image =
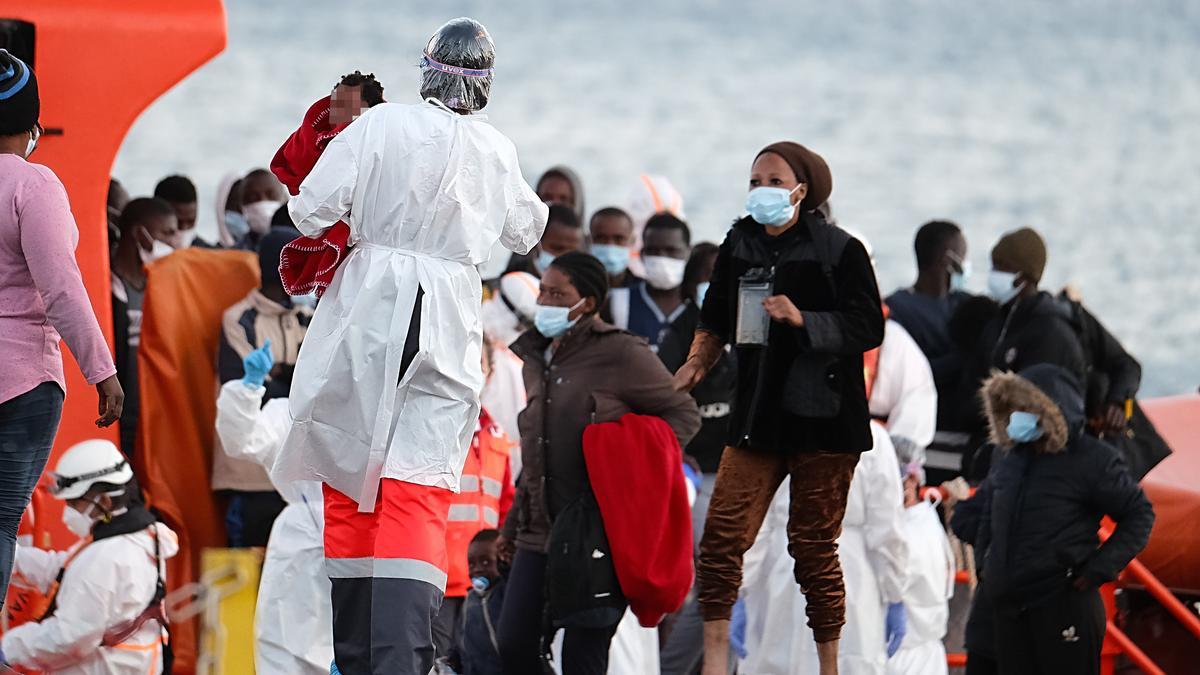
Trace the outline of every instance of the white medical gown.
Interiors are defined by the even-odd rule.
[[[521,176],[514,144],[479,116],[460,116],[434,102],[411,105],[387,103],[371,108],[331,142],[288,206],[292,220],[305,235],[317,236],[342,218],[350,224],[352,249],[318,305],[296,365],[290,399],[294,423],[273,471],[275,480],[321,480],[359,503],[360,510],[372,511],[381,477],[457,491],[468,445],[478,417],[481,373],[481,280],[476,267],[486,262],[497,240],[513,252],[526,253],[541,237],[549,211]],[[401,361],[419,293],[421,298],[418,353],[401,378]]]

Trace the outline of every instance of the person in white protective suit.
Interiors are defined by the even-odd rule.
[[[838,551],[846,588],[846,623],[842,633],[838,659],[839,672],[851,675],[881,675],[885,672],[889,640],[897,641],[897,619],[888,617],[890,607],[900,607],[905,579],[907,547],[902,528],[902,494],[898,462],[887,431],[878,422],[871,422],[874,448],[862,454],[851,482],[842,534],[838,540]],[[819,665],[816,645],[811,630],[804,627],[805,600],[797,585],[790,582],[793,564],[787,553],[788,481],[780,488],[755,542],[746,555],[741,596],[746,615],[745,657],[738,664],[739,675],[799,675],[818,672]]]
[[[255,613],[255,671],[261,675],[321,675],[328,672],[333,653],[330,583],[324,572],[322,485],[316,481],[273,482],[287,504],[273,524],[262,569]],[[222,385],[217,401],[216,431],[226,453],[236,459],[255,462],[270,469],[292,424],[288,397],[276,398],[262,403],[266,390],[263,384],[274,363],[269,344],[250,353],[243,361],[245,376]]]
[[[109,440],[88,440],[67,449],[54,469],[52,495],[66,502],[63,519],[67,528],[83,539],[68,551],[49,551],[25,546],[17,550],[14,583],[35,588],[51,599],[50,609],[39,622],[23,624],[5,633],[0,644],[0,664],[35,669],[50,675],[154,675],[162,672],[170,659],[167,627],[163,605],[166,561],[178,553],[177,535],[146,509],[128,461]]]
[[[524,331],[532,328],[540,286],[538,278],[526,272],[510,272],[501,278],[492,297],[484,302],[481,312],[485,340],[489,340],[493,348],[490,374],[480,395],[481,404],[515,444],[519,445],[520,439],[517,418],[525,406],[526,394],[522,373],[523,361],[508,348]],[[512,452],[510,462],[513,477],[519,476],[521,468],[521,452]]]
[[[317,308],[296,365],[290,400],[294,422],[272,474],[280,481],[321,480],[324,484],[326,568],[332,582],[334,650],[338,669],[349,675],[427,673],[435,660],[430,625],[440,605],[447,576],[445,532],[451,494],[459,490],[460,475],[479,414],[479,393],[484,383],[481,367],[480,272],[497,240],[513,252],[525,253],[537,243],[545,227],[547,208],[523,179],[513,143],[476,113],[488,103],[496,50],[484,26],[470,19],[456,19],[442,26],[428,42],[422,60],[421,104],[384,103],[369,109],[332,140],[287,207],[301,233],[317,237],[341,219],[349,223],[351,249]]]
[[[924,470],[915,463],[903,468],[905,509],[904,530],[909,549],[907,580],[902,594],[906,613],[906,632],[899,650],[888,660],[887,675],[945,675],[948,671],[945,648],[942,640],[946,634],[949,615],[949,601],[953,594],[955,561],[945,529],[936,511],[936,503],[919,497],[919,489],[924,483]]]

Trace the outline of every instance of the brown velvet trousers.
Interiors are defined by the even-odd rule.
[[[698,573],[699,602],[704,621],[729,620],[741,584],[743,555],[751,547],[777,490],[785,477],[791,476],[789,520],[788,525],[789,552],[794,560],[794,576],[806,598],[808,623],[818,644],[838,639],[845,620],[845,590],[837,550],[850,482],[860,455],[853,453],[788,453],[727,447],[720,464],[700,546]]]

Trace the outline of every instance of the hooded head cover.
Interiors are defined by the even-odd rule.
[[[582,223],[585,219],[586,212],[585,208],[583,184],[577,173],[569,167],[562,165],[558,165],[546,170],[538,180],[536,187],[540,188],[543,182],[552,177],[560,177],[571,185],[574,201],[574,205],[566,205],[573,208]]]
[[[608,274],[602,263],[590,254],[574,251],[556,257],[550,266],[565,273],[582,298],[594,297],[597,311],[603,305],[607,297],[608,289]]]
[[[40,113],[40,101],[36,76],[29,66],[6,50],[0,48],[0,135],[15,135],[30,131],[37,125]]]
[[[1011,447],[1017,444],[1008,434],[1007,429],[1010,416],[1018,410],[1036,415],[1044,435],[1028,445],[1040,453],[1061,452],[1073,436],[1081,432],[1085,423],[1084,402],[1081,385],[1075,375],[1060,367],[1044,363],[1026,369],[1017,374],[996,372],[983,385],[983,398],[991,432],[991,440],[999,446]]]
[[[425,49],[421,63],[422,75],[421,97],[436,98],[453,110],[478,111],[485,107],[489,98],[495,63],[495,46],[485,27],[474,19],[458,18],[445,23],[430,39]]]
[[[773,153],[779,155],[791,167],[799,181],[807,185],[806,195],[799,204],[800,209],[805,212],[814,210],[826,202],[832,192],[832,179],[829,167],[821,156],[801,145],[790,141],[772,143],[757,154],[754,160],[766,153]]]
[[[1043,238],[1032,228],[1022,228],[1003,235],[994,247],[991,253],[994,266],[998,263],[1009,269],[1022,273],[1029,280],[1036,284],[1041,281],[1047,261],[1047,250]]]

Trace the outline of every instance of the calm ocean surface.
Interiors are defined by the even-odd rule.
[[[150,192],[158,178],[174,171],[191,175],[201,188],[201,232],[216,231],[211,196],[222,173],[264,166],[313,100],[326,94],[341,74],[357,69],[376,72],[392,101],[416,101],[417,59],[426,38],[446,19],[469,14],[487,24],[498,46],[498,71],[488,117],[516,142],[529,181],[556,162],[571,165],[583,175],[589,209],[623,202],[639,172],[665,173],[680,187],[697,240],[717,240],[741,208],[749,162],[760,147],[779,138],[800,141],[826,156],[834,175],[833,207],[841,223],[865,235],[873,245],[885,291],[912,282],[911,235],[922,222],[935,217],[957,220],[968,233],[976,275],[970,286],[982,291],[990,247],[1002,232],[1025,224],[1040,230],[1050,245],[1047,285],[1076,284],[1091,307],[1143,362],[1145,395],[1195,391],[1200,377],[1200,86],[1200,2],[1054,2],[721,2],[701,0],[569,2],[346,2],[227,0],[230,36],[227,50],[147,109],[127,138],[113,170],[135,196]]]

